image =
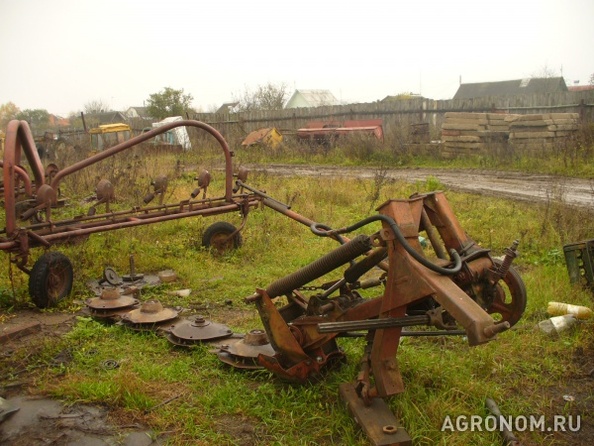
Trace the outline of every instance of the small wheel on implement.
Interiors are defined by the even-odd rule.
[[[29,293],[36,306],[40,308],[45,308],[53,306],[70,294],[73,282],[73,269],[70,260],[64,255],[58,252],[46,252],[35,263],[31,271],[29,279]]]
[[[204,233],[202,239],[202,246],[208,249],[209,248],[215,250],[218,254],[222,254],[238,248],[242,245],[242,239],[241,235],[233,224],[226,222],[216,222],[208,227]]]

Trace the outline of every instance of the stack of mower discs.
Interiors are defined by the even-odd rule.
[[[99,297],[88,299],[85,302],[92,317],[99,319],[110,320],[116,320],[123,316],[122,315],[139,308],[139,300],[133,297],[133,296],[121,294],[117,288],[104,288]]]

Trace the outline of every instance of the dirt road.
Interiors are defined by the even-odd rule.
[[[387,177],[414,183],[419,181],[424,182],[428,177],[433,177],[449,189],[453,190],[534,202],[562,202],[569,205],[586,208],[594,208],[594,179],[581,179],[515,172],[506,172],[471,170],[431,169],[395,169],[384,171]],[[335,176],[371,179],[384,173],[378,168],[358,168],[323,166],[304,166],[276,164],[264,165],[247,165],[248,169],[253,172],[266,172],[277,175],[296,176],[313,176],[330,177]]]

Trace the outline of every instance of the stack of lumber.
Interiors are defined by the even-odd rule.
[[[441,128],[441,138],[443,145],[442,156],[451,158],[463,155],[476,154],[485,154],[489,146],[495,140],[507,140],[509,133],[509,125],[505,120],[507,115],[503,114],[491,113],[451,112],[447,112]]]
[[[554,149],[561,146],[569,138],[575,135],[578,129],[579,114],[575,113],[551,113],[547,114],[515,115],[510,115],[505,119],[509,124],[509,140],[511,145],[515,148],[527,151],[538,151],[542,149]]]
[[[450,158],[465,155],[480,155],[491,154],[495,151],[511,147],[523,150],[535,150],[553,148],[577,132],[579,115],[574,113],[533,114],[529,115],[489,113],[452,112],[447,112],[441,130],[442,149],[441,153],[443,157]]]

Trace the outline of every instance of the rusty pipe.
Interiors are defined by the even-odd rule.
[[[438,258],[446,260],[450,260],[449,259],[445,250],[441,244],[435,229],[430,220],[426,210],[423,208],[421,211],[421,222],[429,240]]]
[[[320,323],[316,326],[319,333],[330,333],[369,330],[375,330],[398,327],[404,327],[422,325],[430,325],[432,319],[427,315],[420,315],[416,316],[392,317],[366,320],[352,321],[344,321]]]
[[[148,218],[127,218],[126,221],[115,222],[108,225],[100,225],[84,228],[74,229],[56,233],[51,233],[42,235],[38,233],[39,239],[36,238],[37,241],[43,240],[43,246],[50,246],[46,244],[64,239],[75,238],[80,236],[84,236],[99,232],[121,229],[148,224],[163,222],[178,219],[184,217],[215,215],[229,212],[240,209],[242,205],[236,204],[229,204],[224,206],[220,206],[213,208],[203,208],[193,211],[189,211],[182,213],[176,213],[156,216]],[[19,242],[15,239],[10,241],[0,242],[0,250],[13,250],[19,247]],[[257,206],[260,202],[257,200],[249,201],[249,206]]]
[[[19,172],[19,166],[21,158],[21,152],[24,151],[34,175],[35,187],[38,188],[44,184],[45,180],[44,170],[37,152],[35,145],[28,123],[24,121],[13,120],[8,123],[5,140],[5,146],[3,162],[4,196],[4,202],[6,222],[6,233],[10,235],[14,235],[17,228],[16,203],[15,190],[16,180],[16,176]]]
[[[54,232],[58,229],[73,226],[80,228],[90,227],[88,225],[102,225],[105,218],[111,222],[122,221],[133,218],[144,219],[157,215],[180,215],[189,212],[193,212],[220,206],[226,203],[222,197],[216,199],[194,201],[183,201],[177,204],[169,205],[161,205],[146,207],[140,207],[131,209],[100,214],[81,216],[68,220],[52,222],[44,222],[28,226],[27,229],[42,232],[46,230]],[[242,197],[244,201],[237,203],[238,208],[246,206],[253,207],[258,206],[259,200],[251,195],[250,197]]]
[[[310,228],[314,226],[319,228],[319,224],[308,218],[298,213],[291,210],[290,207],[278,201],[271,198],[265,198],[261,201],[264,205]],[[341,243],[350,240],[346,236],[329,236]],[[376,265],[384,271],[388,271],[388,262],[382,261]]]
[[[267,197],[262,200],[263,205],[264,205],[292,219],[306,226],[310,227],[315,222],[291,210],[290,211],[290,207],[273,199]]]
[[[36,189],[45,184],[45,172],[30,129],[27,121],[21,120],[19,124],[17,132],[27,159],[34,176]],[[17,159],[17,164],[20,164],[20,154]]]
[[[91,228],[77,229],[63,233],[51,234],[45,235],[44,238],[48,241],[58,240],[66,235],[67,237],[86,235],[93,233],[125,228],[147,224],[162,222],[178,219],[181,214],[169,214],[143,219],[134,219],[102,226],[96,226]],[[202,209],[194,211],[190,211],[183,214],[184,217],[188,217],[204,215],[218,215],[218,214],[230,212],[239,208],[239,206],[235,204],[230,204],[221,207],[208,209]]]
[[[15,173],[22,179],[24,184],[25,194],[29,197],[33,195],[32,188],[32,183],[30,178],[27,172],[20,166],[15,164],[14,169]],[[3,160],[0,160],[0,168],[3,168],[4,164]]]
[[[237,191],[240,188],[244,188],[256,194],[270,202],[274,202],[274,206],[277,207],[281,206],[289,210],[290,206],[283,203],[275,199],[263,192],[257,189],[251,187],[246,184],[241,180],[236,180],[236,184],[238,187]]]
[[[508,427],[501,423],[501,419],[503,416],[498,406],[495,401],[491,398],[486,398],[485,404],[487,408],[496,419],[497,421],[497,425],[501,433],[502,437],[508,446],[521,446],[520,442],[510,429]]]
[[[224,153],[225,159],[225,197],[226,201],[231,201],[233,193],[233,183],[232,154],[230,149],[227,143],[223,137],[216,129],[205,123],[199,121],[185,120],[169,123],[137,136],[131,139],[78,162],[59,171],[52,180],[51,185],[54,189],[58,187],[60,180],[66,176],[98,162],[104,159],[121,152],[158,135],[166,132],[174,128],[183,126],[200,128],[211,134],[217,141],[220,145]]]

